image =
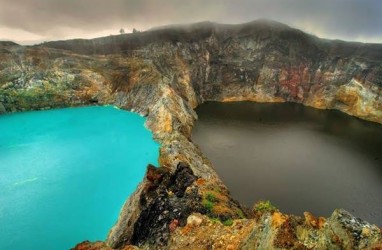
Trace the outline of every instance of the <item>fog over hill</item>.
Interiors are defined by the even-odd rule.
[[[0,0],[0,40],[11,40],[21,44],[34,44],[45,41],[62,40],[74,38],[91,38],[118,34],[121,27],[127,32],[131,32],[135,28],[143,31],[154,27],[173,24],[193,23],[208,20],[215,22],[236,24],[243,23],[262,18],[266,18],[279,21],[300,29],[306,32],[325,38],[367,42],[382,42],[382,17],[380,13],[382,6],[381,0],[323,0],[319,1],[307,0],[211,0],[207,1],[199,0],[190,1],[164,0],[115,0],[111,1],[91,0],[64,1],[60,0],[17,0]]]

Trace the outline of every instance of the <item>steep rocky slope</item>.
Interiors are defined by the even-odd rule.
[[[221,101],[296,102],[322,109],[337,109],[363,119],[382,123],[382,45],[343,42],[320,39],[279,23],[263,20],[239,25],[227,25],[208,23],[160,28],[145,32],[87,40],[75,40],[51,42],[36,46],[26,47],[7,42],[0,43],[0,112],[10,112],[80,105],[111,104],[129,110],[133,110],[147,116],[147,126],[153,131],[155,139],[161,143],[160,156],[160,169],[149,167],[145,178],[123,207],[118,221],[111,231],[105,243],[81,243],[76,249],[134,249],[133,245],[145,248],[160,247],[174,249],[179,248],[210,249],[235,249],[239,248],[282,249],[286,248],[305,249],[317,248],[346,249],[381,247],[382,236],[379,228],[353,217],[345,211],[337,209],[329,219],[316,218],[307,212],[304,217],[285,215],[264,203],[258,204],[254,210],[247,209],[230,198],[229,192],[219,178],[210,163],[190,138],[192,126],[197,116],[193,110],[198,105],[208,100]]]

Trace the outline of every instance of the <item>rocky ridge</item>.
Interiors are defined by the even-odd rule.
[[[204,101],[236,101],[247,100],[259,102],[295,102],[321,109],[336,109],[366,120],[382,123],[382,45],[344,42],[321,39],[279,23],[263,20],[240,25],[227,25],[208,23],[161,28],[145,32],[87,40],[74,40],[53,42],[27,47],[7,42],[0,43],[0,113],[84,105],[97,105],[110,104],[146,115],[146,124],[160,144],[160,168],[149,167],[145,178],[123,207],[119,218],[105,242],[85,242],[77,245],[75,249],[134,249],[138,248],[249,249],[378,249],[382,247],[382,234],[378,227],[355,218],[344,210],[336,210],[329,219],[317,218],[307,212],[301,217],[283,214],[265,203],[260,203],[252,210],[244,207],[230,197],[229,192],[217,175],[212,165],[190,138],[192,128],[197,116],[193,109]]]

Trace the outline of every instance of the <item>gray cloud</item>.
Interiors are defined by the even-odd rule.
[[[105,32],[112,32],[117,33],[120,27],[130,30],[134,27],[142,30],[157,26],[175,23],[186,23],[210,20],[225,23],[239,23],[254,20],[260,18],[267,18],[286,23],[313,34],[323,37],[363,41],[382,42],[382,17],[380,13],[382,6],[382,0],[243,0],[122,0],[0,0],[0,39],[27,40],[48,40],[61,39],[76,36],[90,37]]]

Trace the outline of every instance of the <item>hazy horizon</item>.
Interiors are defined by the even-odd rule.
[[[177,0],[142,0],[138,1],[130,0],[114,0],[110,1],[94,0],[69,0],[65,1],[55,0],[0,0],[0,40],[6,40],[25,45],[29,45],[47,41],[80,38],[86,39],[119,34],[119,30],[123,28],[127,34],[135,28],[141,31],[156,27],[177,24],[187,24],[208,21],[220,23],[235,24],[244,23],[263,18],[280,22],[322,38],[335,39],[372,43],[382,43],[382,17],[380,13],[382,6],[382,1],[376,0],[324,0],[320,1],[308,0],[212,0],[208,1],[196,0],[189,2]]]

